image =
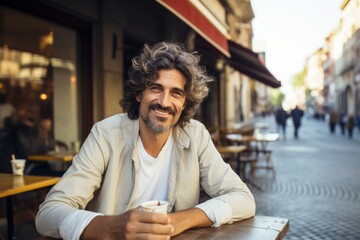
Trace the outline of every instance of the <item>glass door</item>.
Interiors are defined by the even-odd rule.
[[[56,140],[63,142],[70,147],[71,143],[81,140],[79,126],[81,121],[80,106],[80,82],[78,78],[77,47],[78,35],[75,30],[6,7],[0,6],[0,105],[7,106],[7,113],[4,109],[0,115],[0,128],[3,133],[12,126],[25,119],[30,119],[35,124],[45,117],[53,122],[52,133]],[[11,107],[14,113],[9,119]]]

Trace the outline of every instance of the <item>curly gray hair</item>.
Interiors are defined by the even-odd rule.
[[[137,57],[132,60],[132,66],[129,71],[129,79],[127,82],[127,92],[120,103],[124,110],[132,120],[138,119],[140,103],[135,98],[144,91],[149,85],[149,84],[157,79],[159,71],[163,69],[170,70],[175,69],[181,72],[186,77],[185,92],[186,98],[184,110],[182,112],[177,125],[184,126],[194,116],[202,101],[207,96],[209,89],[208,91],[207,83],[214,80],[206,72],[205,67],[199,65],[200,57],[196,52],[192,53],[186,52],[184,46],[180,44],[164,42],[160,42],[152,47],[146,44],[144,46],[142,53]]]

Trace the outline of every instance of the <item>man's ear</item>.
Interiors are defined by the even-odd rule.
[[[184,106],[183,104],[182,110],[184,110],[186,108],[187,102],[185,100]]]
[[[136,100],[139,102],[140,102],[142,97],[141,98],[141,94],[140,94],[136,96]]]

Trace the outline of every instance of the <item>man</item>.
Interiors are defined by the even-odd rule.
[[[282,106],[281,106],[276,110],[275,114],[275,118],[277,125],[277,130],[280,134],[280,128],[282,131],[282,135],[284,140],[286,140],[286,124],[288,116],[288,113],[284,110]]]
[[[7,101],[6,95],[4,93],[0,92],[0,141],[3,139],[11,128],[16,118],[16,112],[14,107],[8,102]]]
[[[78,155],[74,157],[73,164],[58,183],[49,193],[45,201],[40,207],[36,220],[37,229],[43,235],[68,239],[135,239],[167,239],[190,228],[211,226],[215,227],[254,216],[255,206],[253,196],[247,187],[223,160],[212,142],[209,134],[201,123],[189,119],[194,115],[202,100],[209,93],[206,83],[212,80],[199,65],[199,55],[186,53],[182,47],[176,44],[163,42],[152,47],[145,45],[142,54],[138,57],[134,58],[125,98],[121,101],[121,105],[127,113],[113,116],[95,124]],[[165,200],[169,202],[168,214],[142,212],[137,206],[148,200]],[[200,189],[200,185],[212,199],[198,205]]]
[[[291,111],[291,116],[293,121],[294,129],[294,137],[297,138],[298,138],[298,131],[301,125],[301,118],[302,118],[304,114],[303,110],[299,109],[299,107],[297,106],[292,110]]]
[[[360,132],[360,111],[358,111],[356,115],[356,124],[358,128],[359,134]]]
[[[333,134],[336,132],[336,125],[338,121],[338,114],[336,110],[335,109],[331,109],[329,119],[329,123],[330,133]]]
[[[37,123],[34,113],[28,112],[20,116],[20,122],[16,124],[6,137],[2,140],[0,150],[0,172],[10,173],[12,172],[10,159],[13,153],[18,159],[25,159],[31,154],[44,154],[55,149],[55,142],[50,133],[51,133],[52,123],[50,119],[46,118],[42,119]],[[26,171],[30,172],[33,166],[30,161],[27,163],[27,167]]]

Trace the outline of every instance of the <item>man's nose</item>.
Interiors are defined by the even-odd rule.
[[[159,99],[159,104],[163,107],[165,107],[163,108],[167,107],[171,106],[171,96],[168,92],[164,91],[160,94]]]

